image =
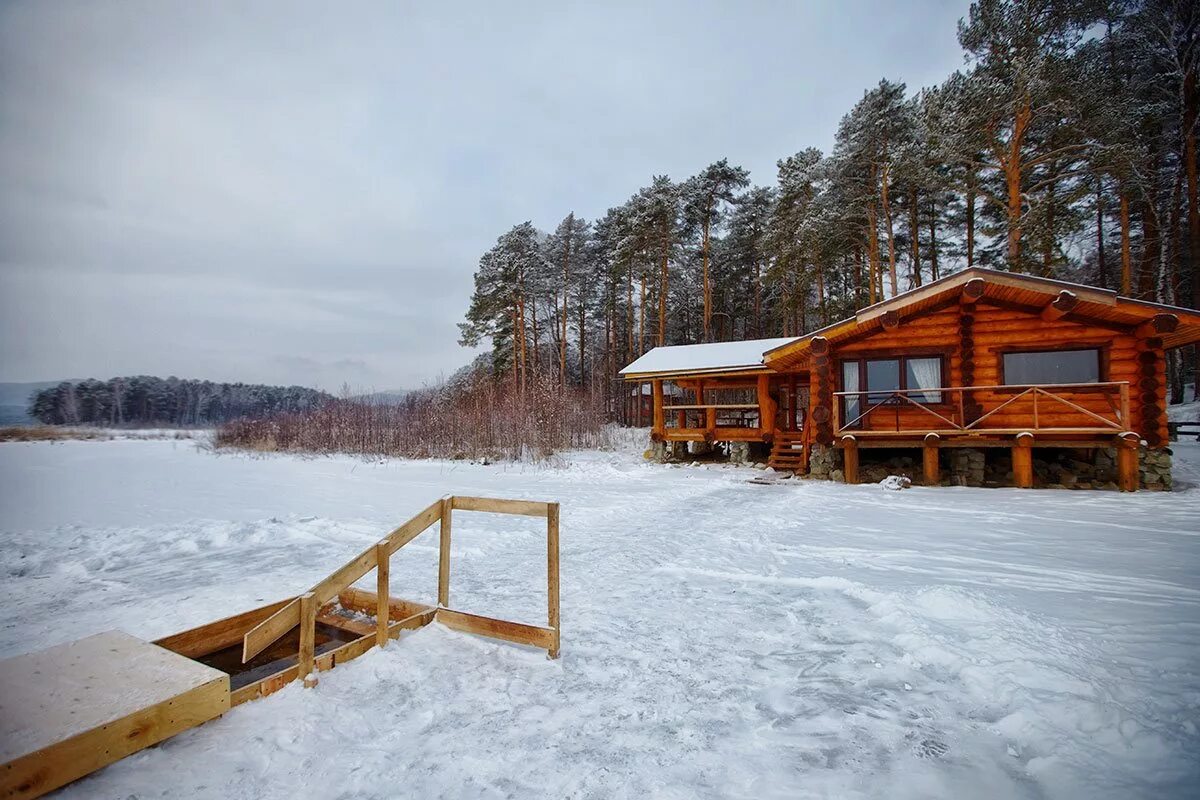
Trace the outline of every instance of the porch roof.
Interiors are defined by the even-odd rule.
[[[763,362],[765,352],[797,341],[797,337],[783,337],[740,341],[658,347],[651,350],[621,370],[620,374],[627,380],[654,378],[658,379],[679,376],[705,374],[720,374],[736,372],[768,371]]]

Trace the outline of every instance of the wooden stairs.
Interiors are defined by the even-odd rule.
[[[769,467],[779,470],[787,470],[799,473],[806,473],[808,469],[808,462],[809,452],[808,439],[805,431],[776,431],[771,453],[767,463]]]

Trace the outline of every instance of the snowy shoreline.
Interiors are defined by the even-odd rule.
[[[565,454],[559,467],[212,454],[189,440],[0,444],[0,566],[7,625],[0,629],[0,657],[116,627],[144,637],[159,636],[293,593],[436,497],[449,492],[559,500],[563,505],[563,660],[430,627],[328,674],[314,691],[294,686],[68,787],[61,796],[289,797],[327,795],[310,780],[353,796],[956,797],[1183,797],[1200,781],[1200,457],[1200,444],[1175,446],[1180,492],[1130,494],[919,487],[903,492],[808,481],[762,486],[746,483],[760,472],[742,468],[665,468],[643,462],[637,452]],[[466,515],[455,542],[456,588],[466,609],[536,622],[543,616],[544,534],[534,521]],[[392,564],[396,593],[420,600],[434,592],[436,540],[427,533]]]

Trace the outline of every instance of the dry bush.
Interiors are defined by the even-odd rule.
[[[375,400],[345,399],[330,402],[312,412],[287,414],[260,420],[245,419],[227,423],[218,428],[215,443],[219,447],[321,454],[343,453],[391,457],[541,461],[562,450],[608,448],[612,445],[610,429],[605,424],[604,400],[600,395],[558,387],[551,378],[537,378],[524,391],[514,390],[510,382],[500,382],[483,375],[409,395],[398,405]]]
[[[106,439],[111,438],[107,433],[98,430],[48,426],[11,426],[0,428],[0,442],[31,442],[50,441]]]

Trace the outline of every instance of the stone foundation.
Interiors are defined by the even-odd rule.
[[[950,478],[953,485],[976,487],[983,486],[985,478],[985,455],[982,450],[971,448],[949,448]]]
[[[840,481],[843,477],[841,469],[842,459],[840,451],[833,447],[814,444],[811,447],[809,466],[809,477],[815,479]]]
[[[1170,491],[1172,487],[1171,461],[1172,451],[1168,448],[1153,448],[1141,447],[1139,451],[1139,468],[1141,488],[1160,491]]]
[[[731,463],[738,464],[743,464],[750,461],[751,450],[749,442],[729,442],[729,459]]]

